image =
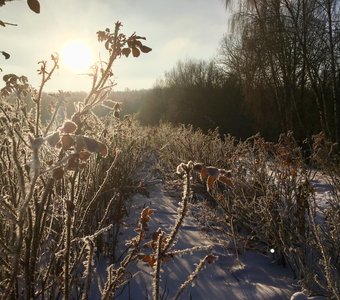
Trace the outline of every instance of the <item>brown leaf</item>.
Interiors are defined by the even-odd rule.
[[[40,5],[39,1],[35,0],[27,0],[28,5],[31,10],[38,14],[40,13]]]
[[[128,57],[130,55],[131,51],[131,49],[129,48],[123,48],[121,52],[124,56]]]
[[[73,145],[74,147],[75,142],[74,140],[71,136],[67,135],[63,135],[61,139],[62,146],[63,150],[67,150],[71,148]]]
[[[147,207],[148,208],[144,208],[141,214],[141,219],[144,220],[148,220],[148,221],[152,218],[150,217],[154,212],[156,210],[152,209],[151,209]]]
[[[141,52],[146,53],[150,53],[148,52],[152,51],[152,48],[148,47],[144,45],[141,45],[140,48]]]
[[[65,121],[62,128],[60,129],[65,133],[74,133],[77,129],[77,125],[72,121],[68,120],[66,121]]]
[[[92,153],[94,152],[98,152],[98,143],[95,139],[83,136],[82,139],[83,137],[84,147],[85,149]]]
[[[156,259],[154,255],[145,255],[142,257],[142,261],[148,263],[152,268],[155,265],[156,261]]]
[[[132,53],[134,57],[139,57],[140,53],[139,49],[138,49],[134,47],[132,49]]]
[[[206,259],[207,263],[212,264],[214,261],[215,263],[215,261],[218,257],[214,255],[211,254],[207,256],[206,255]]]
[[[134,41],[134,46],[137,47],[141,47],[142,45],[141,41],[137,40]]]
[[[9,59],[10,58],[10,54],[6,53],[8,52],[2,51],[1,50],[2,55],[6,58],[4,59]]]
[[[82,143],[84,148],[88,151],[92,153],[98,153],[105,157],[107,156],[108,152],[107,146],[104,144],[95,140],[95,139],[83,136],[82,138],[80,137],[77,138],[77,142],[78,144],[78,139],[80,144]]]
[[[87,151],[83,151],[79,152],[79,159],[83,161],[84,161],[88,160],[91,154],[92,153],[90,153]]]

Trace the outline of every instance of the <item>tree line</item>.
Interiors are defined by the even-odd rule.
[[[217,59],[208,62],[191,60],[178,63],[172,70],[168,71],[152,90],[143,92],[138,109],[138,116],[143,124],[156,124],[160,121],[170,121],[176,123],[188,123],[206,129],[218,127],[222,133],[231,133],[242,138],[259,131],[269,139],[275,138],[282,132],[293,131],[298,138],[303,139],[321,131],[334,141],[339,141],[340,53],[340,0],[245,0],[243,1],[226,1],[227,7],[235,11],[231,20],[232,34],[226,35],[222,40]],[[130,101],[128,110],[133,111],[133,105]]]

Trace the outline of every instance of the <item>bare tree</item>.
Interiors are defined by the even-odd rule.
[[[259,94],[253,91],[261,90],[260,101],[274,101],[280,120],[281,131],[294,130],[309,135],[316,130],[315,126],[310,124],[319,123],[318,127],[334,140],[339,141],[338,106],[339,91],[338,87],[339,75],[339,1],[333,0],[296,0],[292,1],[284,0],[246,0],[238,2],[226,0],[226,7],[236,11],[232,16],[230,25],[234,33],[238,35],[236,44],[230,47],[230,40],[225,40],[222,49],[223,63],[231,70],[238,73],[250,101],[258,101],[255,96]],[[314,110],[319,117],[315,116]]]

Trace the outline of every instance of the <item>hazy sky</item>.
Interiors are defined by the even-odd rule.
[[[36,14],[29,9],[25,0],[15,0],[0,8],[0,21],[15,23],[19,26],[12,26],[0,27],[0,50],[11,53],[11,58],[7,61],[0,55],[0,66],[3,70],[2,74],[11,73],[28,76],[30,83],[38,88],[39,78],[36,71],[38,67],[37,62],[41,60],[48,60],[53,52],[60,52],[65,43],[73,39],[82,40],[90,44],[96,58],[100,53],[105,54],[103,45],[97,42],[96,32],[108,27],[113,29],[115,22],[119,20],[123,23],[122,32],[129,35],[135,32],[139,35],[147,37],[145,44],[153,49],[150,53],[142,55],[138,58],[122,58],[117,61],[114,67],[114,72],[117,84],[116,90],[149,88],[168,70],[175,66],[177,61],[190,58],[199,59],[209,59],[216,55],[219,43],[223,35],[227,30],[227,13],[225,9],[223,0],[53,0],[39,0],[41,7],[41,14]],[[47,91],[63,90],[68,91],[89,91],[90,81],[89,77],[71,72],[62,65],[53,78],[47,85]]]

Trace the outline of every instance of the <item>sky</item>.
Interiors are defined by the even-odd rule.
[[[37,73],[38,61],[50,59],[52,53],[61,53],[64,45],[73,40],[85,42],[91,50],[94,61],[101,57],[105,57],[104,45],[98,43],[96,34],[97,30],[113,29],[116,21],[122,22],[123,26],[121,32],[129,36],[134,32],[141,36],[146,37],[145,45],[151,47],[152,51],[137,58],[131,57],[127,58],[123,57],[116,61],[113,70],[117,85],[115,90],[152,88],[157,80],[163,76],[164,72],[172,69],[179,60],[184,61],[188,59],[210,59],[215,56],[221,39],[227,31],[228,17],[223,0],[68,0],[39,0],[41,9],[40,14],[36,14],[29,9],[25,0],[15,0],[0,8],[0,21],[14,23],[19,26],[12,26],[0,27],[0,50],[8,52],[11,56],[7,61],[0,55],[0,66],[2,70],[2,75],[9,73],[28,76],[29,82],[36,88],[40,83],[40,78]],[[47,84],[45,91],[88,91],[91,86],[91,80],[89,76],[79,74],[69,68],[61,62],[60,67],[51,80]]]

